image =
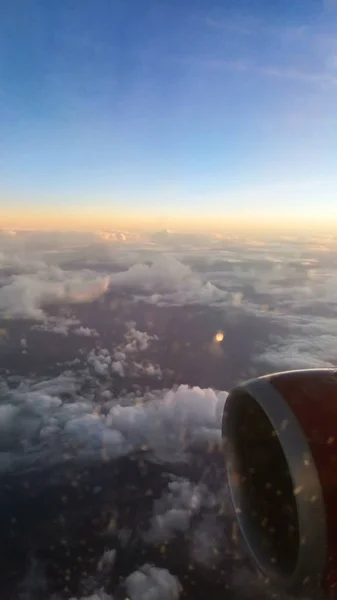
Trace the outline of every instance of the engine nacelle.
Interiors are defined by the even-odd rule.
[[[227,473],[230,492],[239,527],[253,561],[266,580],[281,591],[302,594],[312,593],[316,590],[323,589],[332,597],[337,597],[337,371],[330,369],[314,369],[279,373],[251,380],[235,388],[227,397],[223,417],[223,435]]]

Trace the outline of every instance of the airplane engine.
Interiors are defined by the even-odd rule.
[[[229,489],[233,506],[242,536],[253,562],[264,579],[280,591],[301,595],[323,591],[331,598],[337,597],[337,369],[313,369],[278,373],[250,380],[233,389],[226,400],[223,416],[222,430]]]

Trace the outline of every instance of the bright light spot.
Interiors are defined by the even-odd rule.
[[[221,331],[219,331],[215,336],[215,341],[219,343],[223,341],[224,337],[224,333]]]

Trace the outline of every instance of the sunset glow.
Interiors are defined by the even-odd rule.
[[[164,228],[192,231],[239,231],[294,230],[313,227],[337,229],[336,124],[336,59],[332,39],[337,12],[313,2],[250,3],[244,0],[241,8],[221,2],[216,10],[207,1],[195,4],[188,2],[148,2],[138,22],[139,3],[105,2],[95,9],[82,2],[73,12],[62,2],[55,9],[33,0],[32,8],[18,11],[11,5],[0,25],[3,50],[1,121],[2,129],[0,208],[0,227],[91,229],[106,227],[154,230]],[[65,25],[74,19],[74,31]]]

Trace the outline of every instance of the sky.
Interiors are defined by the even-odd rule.
[[[337,226],[337,34],[337,1],[299,0],[227,0],[57,0],[13,0],[0,6],[0,226],[21,226],[90,228],[123,226],[220,228],[237,223],[265,227],[282,223]]]

